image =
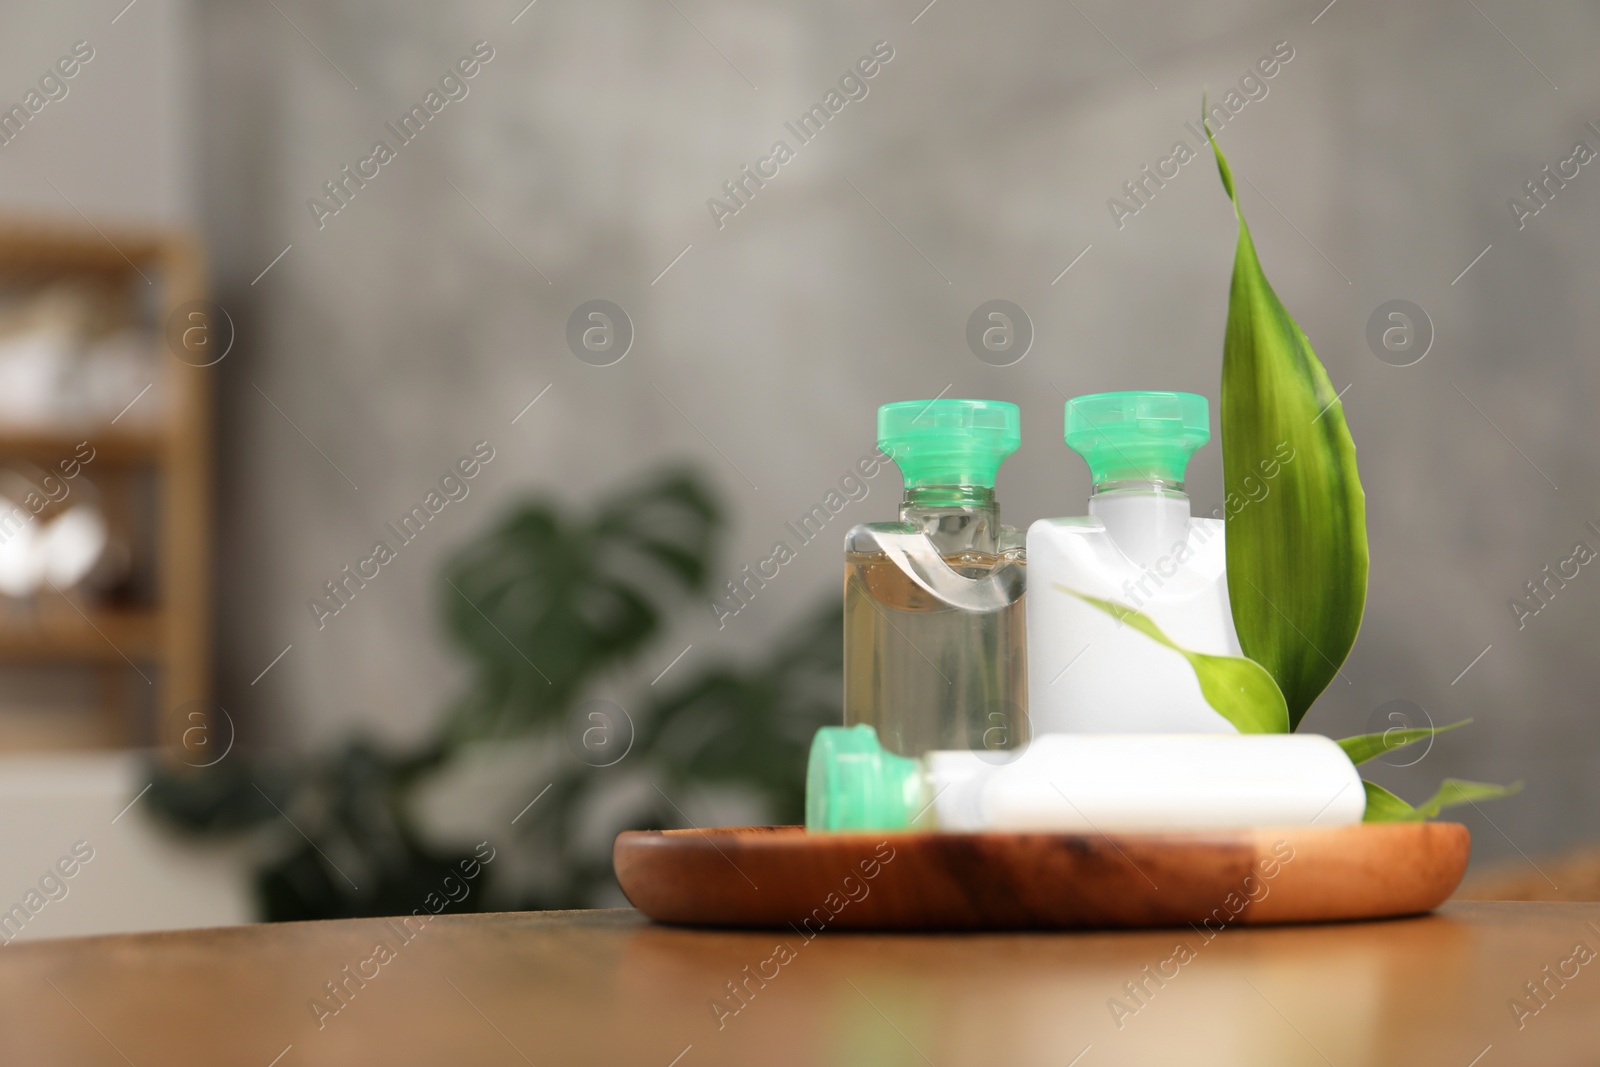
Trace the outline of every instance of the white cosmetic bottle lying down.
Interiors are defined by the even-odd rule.
[[[1127,735],[1049,734],[1039,736],[1022,752],[931,752],[916,760],[883,749],[870,726],[819,729],[813,744],[808,768],[806,825],[812,831],[890,830],[1103,832],[1176,831],[1299,825],[1338,826],[1362,821],[1366,793],[1354,766],[1336,742],[1321,735]]]

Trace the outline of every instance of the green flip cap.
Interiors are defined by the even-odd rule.
[[[937,399],[929,401],[906,401],[883,405],[878,412],[878,448],[893,459],[903,474],[905,488],[940,486],[973,486],[993,489],[1000,463],[1020,447],[1020,411],[1016,405],[1002,401],[967,399]]]
[[[822,727],[816,732],[809,756],[806,790],[806,828],[812,832],[836,832],[909,829],[926,805],[922,795],[922,773],[917,761],[883,749],[872,726],[860,724],[849,727]]]
[[[1210,440],[1208,401],[1201,395],[1175,392],[1117,392],[1081,396],[1068,401],[1065,408],[1065,443],[1087,461],[1095,487],[1103,483],[1127,481],[1183,483],[1190,456]]]

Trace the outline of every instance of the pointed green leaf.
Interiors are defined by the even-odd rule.
[[[1242,651],[1270,672],[1286,700],[1292,729],[1339,670],[1354,642],[1364,608],[1368,571],[1364,495],[1358,479],[1355,450],[1338,396],[1305,335],[1280,302],[1264,274],[1239,204],[1230,167],[1213,140],[1212,145],[1224,187],[1234,204],[1239,227],[1225,339],[1220,417],[1227,510],[1226,547],[1229,596]]]
[[[1432,797],[1416,809],[1423,818],[1435,818],[1444,808],[1471,803],[1478,800],[1502,798],[1513,795],[1521,790],[1523,784],[1519,782],[1506,786],[1446,778]]]
[[[1289,729],[1287,710],[1283,696],[1270,675],[1258,664],[1247,658],[1214,655],[1189,651],[1169,639],[1154,621],[1135,609],[1073,590],[1056,582],[1054,588],[1074,596],[1110,615],[1184,657],[1194,669],[1203,695],[1209,704],[1242,733],[1286,733]]]
[[[1385,822],[1416,821],[1423,817],[1411,805],[1387,790],[1369,781],[1362,781],[1366,794],[1366,806],[1363,822]]]
[[[1446,778],[1434,795],[1420,806],[1414,807],[1382,787],[1370,782],[1363,782],[1367,795],[1367,805],[1364,822],[1421,821],[1437,817],[1444,808],[1470,803],[1480,800],[1502,798],[1516,794],[1522,787],[1521,781],[1508,786]]]
[[[1355,765],[1359,765],[1383,753],[1401,748],[1416,742],[1470,723],[1470,718],[1442,727],[1394,728],[1379,733],[1351,736],[1337,741]]]

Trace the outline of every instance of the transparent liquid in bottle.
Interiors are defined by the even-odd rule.
[[[906,756],[947,749],[1009,750],[1023,745],[1029,736],[1024,700],[1027,680],[1024,603],[1020,595],[1008,605],[989,611],[974,611],[952,605],[926,590],[885,553],[850,552],[846,557],[845,604],[846,647],[844,651],[846,725],[864,722],[875,727],[884,747]],[[941,558],[954,573],[968,580],[991,578],[998,567],[1022,569],[1019,555],[970,552]]]
[[[1017,530],[1000,526],[992,491],[980,489],[913,490],[902,507],[902,522],[860,525],[850,530],[845,548],[845,725],[871,724],[885,748],[910,757],[934,750],[969,749],[1004,752],[1028,742],[1024,553]]]

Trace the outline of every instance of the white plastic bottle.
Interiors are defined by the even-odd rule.
[[[1236,729],[1205,701],[1192,666],[1184,657],[1073,594],[1084,593],[1145,614],[1174,642],[1190,651],[1235,656],[1241,654],[1229,604],[1223,520],[1192,517],[1183,477],[1191,454],[1210,439],[1207,399],[1199,395],[1166,392],[1122,392],[1077,397],[1065,405],[1065,441],[1088,462],[1094,483],[1086,517],[1038,520],[1029,528],[1026,545],[1030,571],[1027,616],[1031,728],[1034,733],[1233,733]]]
[[[1366,796],[1355,766],[1336,741],[1315,734],[1187,735],[1036,735],[1028,748],[1001,754],[970,750],[931,752],[912,760],[884,749],[870,726],[820,728],[814,739],[808,764],[806,825],[809,830],[840,832],[875,830],[1114,832],[1195,831],[1232,828],[1349,825],[1362,821]]]

